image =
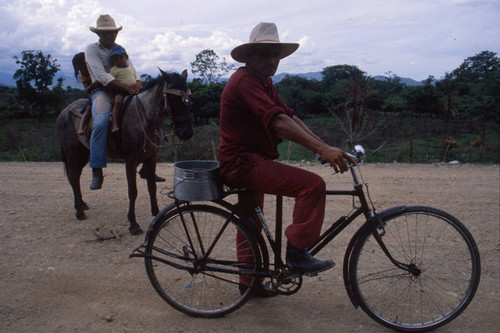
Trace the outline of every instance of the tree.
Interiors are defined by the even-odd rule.
[[[457,107],[458,102],[456,97],[458,93],[457,85],[455,81],[448,78],[436,82],[436,95],[442,99],[443,109],[443,113],[446,121],[448,121],[450,116],[455,116],[458,114]]]
[[[474,56],[466,58],[460,66],[445,76],[450,79],[455,79],[468,82],[489,79],[494,78],[500,68],[500,58],[497,57],[495,52],[489,51],[482,51]]]
[[[206,85],[199,79],[196,79],[189,83],[189,86],[192,92],[192,98],[193,102],[191,108],[196,124],[201,119],[207,123],[210,118],[219,118],[220,99],[224,86],[220,83],[213,83]]]
[[[496,52],[486,51],[482,51],[474,56],[466,58],[462,64],[456,69],[451,72],[446,74],[445,79],[451,82],[456,91],[454,98],[457,102],[457,109],[464,118],[470,120],[481,128],[486,125],[496,124],[500,124],[500,85],[498,84],[500,77],[500,58],[496,56]]]
[[[225,58],[220,58],[213,50],[209,49],[205,49],[196,55],[195,61],[190,63],[192,72],[199,75],[203,80],[209,84],[213,83],[217,83],[220,78],[234,69],[235,65],[231,64],[227,64]]]
[[[432,83],[434,81],[434,77],[430,76],[424,81],[424,85],[420,86],[409,87],[405,90],[403,94],[407,102],[407,106],[411,112],[417,115],[439,115],[439,101],[438,96],[436,93],[436,89]]]
[[[291,75],[287,75],[275,85],[279,94],[285,103],[292,108],[299,117],[304,118],[313,115],[318,115],[324,113],[328,113],[328,108],[324,92],[324,86],[320,81],[314,80],[310,80],[297,76]]]
[[[25,101],[37,110],[40,116],[45,118],[46,114],[47,97],[49,90],[49,86],[51,86],[55,75],[60,69],[60,66],[57,62],[57,60],[52,58],[50,54],[46,56],[40,51],[27,50],[21,52],[21,58],[17,56],[13,57],[20,68],[15,72],[13,77],[17,85],[19,98]]]
[[[342,92],[346,98],[345,103],[342,105],[346,110],[350,117],[352,130],[355,130],[358,125],[360,125],[362,120],[369,111],[370,111],[367,106],[369,97],[370,98],[378,92],[371,89],[370,82],[370,78],[361,75],[349,78],[341,87]]]
[[[357,77],[361,77],[365,75],[365,72],[361,71],[357,66],[347,65],[339,65],[331,66],[327,67],[322,70],[322,82],[330,88],[333,88],[335,84],[339,81]]]

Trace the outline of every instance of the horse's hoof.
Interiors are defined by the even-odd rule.
[[[83,210],[81,211],[77,211],[76,216],[77,219],[80,220],[85,220],[87,217],[85,213],[84,214]]]
[[[89,210],[89,207],[84,201],[81,206],[81,209],[84,210]]]
[[[143,230],[139,227],[141,226],[137,226],[135,227],[131,227],[129,228],[129,232],[133,235],[139,235],[143,233]]]

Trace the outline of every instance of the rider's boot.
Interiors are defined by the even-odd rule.
[[[90,187],[91,190],[94,190],[101,189],[103,181],[103,175],[102,168],[92,168],[93,179],[92,180]]]
[[[157,175],[155,175],[155,182],[165,182],[166,180],[166,179]],[[146,179],[146,176],[143,168],[141,168],[141,170],[139,172],[140,177],[144,179]]]
[[[321,272],[331,268],[335,266],[335,263],[331,260],[326,260],[324,261],[316,259],[305,249],[299,249],[293,246],[288,242],[287,245],[286,257],[287,265],[294,271],[301,273],[307,273],[312,274]]]

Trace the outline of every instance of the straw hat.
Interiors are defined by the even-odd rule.
[[[96,27],[89,27],[90,30],[95,33],[109,31],[118,31],[122,30],[122,26],[118,27],[116,25],[114,20],[110,15],[106,14],[105,15],[101,15],[97,20],[96,25]]]
[[[261,22],[250,32],[249,42],[238,46],[232,50],[231,57],[238,62],[246,63],[248,60],[249,50],[258,45],[266,44],[271,45],[281,45],[280,60],[292,54],[298,49],[299,45],[298,43],[284,43],[280,42],[277,28],[274,23],[267,23]]]

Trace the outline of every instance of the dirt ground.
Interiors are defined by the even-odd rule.
[[[302,288],[297,294],[269,299],[252,299],[237,311],[221,319],[198,319],[189,317],[173,309],[156,294],[146,275],[142,259],[127,257],[142,242],[145,236],[131,236],[128,232],[127,211],[128,203],[124,164],[111,164],[105,170],[104,188],[99,191],[89,191],[91,173],[88,167],[81,178],[84,198],[90,207],[85,221],[76,221],[71,190],[60,163],[0,163],[0,332],[267,332],[384,332],[388,331],[369,318],[363,311],[352,306],[344,289],[341,270],[344,251],[350,238],[362,221],[346,229],[335,242],[334,256],[337,266],[315,278],[305,278]],[[482,258],[482,279],[476,296],[464,314],[437,332],[500,332],[500,252],[499,183],[500,171],[498,166],[445,165],[366,164],[361,170],[378,210],[398,205],[430,205],[447,211],[462,221],[476,238]],[[350,175],[333,175],[328,167],[303,163],[301,166],[319,174],[326,179],[329,188],[351,189]],[[139,180],[139,195],[137,206],[138,221],[146,231],[151,219],[145,180]],[[165,207],[171,200],[165,194],[170,190],[174,169],[172,164],[159,164],[157,173],[169,180],[159,184],[159,205]],[[326,225],[349,211],[351,203],[349,199],[329,203]],[[122,237],[98,242],[93,234],[96,229],[104,236],[111,236],[110,230],[114,230]],[[285,212],[290,212],[293,201],[285,200]],[[272,217],[272,202],[268,199],[266,212]]]

